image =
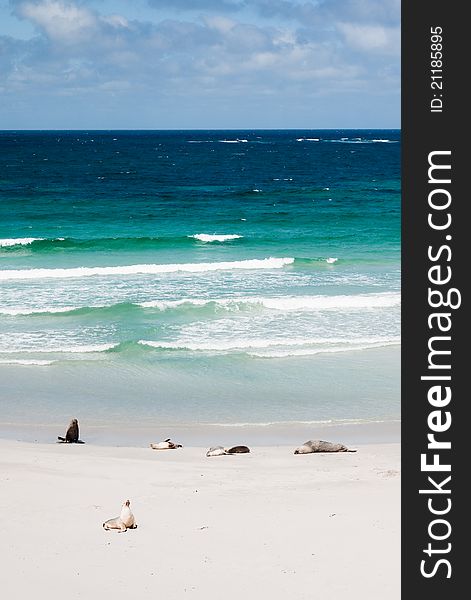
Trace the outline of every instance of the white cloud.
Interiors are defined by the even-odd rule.
[[[129,21],[124,17],[120,15],[115,14],[113,15],[105,16],[101,17],[101,20],[105,23],[107,23],[113,27],[118,28],[129,28],[130,26]]]
[[[400,48],[400,31],[399,27],[387,27],[380,25],[375,25],[356,23],[338,23],[337,28],[343,35],[347,44],[354,48],[367,51],[380,51],[399,54]]]
[[[50,38],[66,42],[79,39],[86,35],[90,34],[96,27],[97,21],[96,15],[87,8],[70,3],[61,2],[60,0],[47,0],[38,3],[30,2],[24,2],[18,5],[17,11],[20,16],[31,21],[46,33]]]
[[[399,87],[399,13],[393,22],[395,0],[327,0],[321,3],[283,0],[253,0],[253,9],[263,9],[277,15],[294,11],[290,21],[260,16],[260,11],[247,11],[217,12],[217,1],[209,0],[199,5],[213,8],[211,12],[196,15],[194,11],[179,14],[179,19],[161,19],[157,10],[153,21],[144,21],[129,14],[105,14],[99,0],[15,0],[15,14],[35,25],[37,35],[29,40],[0,39],[0,88],[11,97],[21,92],[23,101],[29,95],[32,103],[40,93],[50,98],[77,94],[94,96],[94,104],[106,107],[109,96],[126,99],[135,91],[141,101],[155,105],[172,98],[190,106],[196,98],[218,103],[238,113],[260,104],[263,98],[276,97],[278,105],[288,112],[296,94],[300,98],[325,97],[338,105],[338,95],[353,90],[367,99],[382,91],[397,94]],[[235,8],[238,3],[234,1],[223,6]],[[348,8],[341,18],[341,4]],[[358,19],[353,20],[356,6]],[[135,101],[128,106],[133,112]],[[185,2],[178,3],[182,11]]]
[[[224,16],[219,15],[215,16],[204,16],[203,20],[209,28],[213,29],[222,33],[227,33],[235,26],[237,22]]]

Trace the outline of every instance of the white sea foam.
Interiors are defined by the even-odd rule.
[[[296,142],[297,140],[298,142],[307,141],[313,141],[317,142],[321,140],[318,138],[297,138]]]
[[[0,360],[0,364],[9,365],[21,365],[28,366],[26,365],[45,366],[50,365],[57,361],[49,360],[23,359],[4,359]]]
[[[163,311],[175,308],[186,305],[195,306],[204,306],[209,304],[213,301],[204,299],[184,299],[182,300],[154,301],[149,301],[140,303],[137,305],[146,308],[156,308]],[[216,299],[215,302],[219,302]]]
[[[106,344],[83,345],[45,349],[44,352],[73,353],[98,353],[107,351],[117,347],[120,344],[114,343],[110,343]]]
[[[276,427],[280,426],[287,427],[296,427],[308,425],[333,425],[331,426],[379,423],[400,423],[400,420],[396,419],[386,419],[382,420],[378,419],[342,419],[337,418],[333,419],[305,420],[294,420],[288,421],[284,420],[276,421],[254,422],[235,422],[231,423],[217,422],[205,423],[205,425],[209,425],[214,427],[231,428],[248,428],[271,427]]]
[[[326,420],[294,421],[277,421],[255,422],[247,422],[225,423],[209,423],[209,425],[216,427],[238,428],[239,427],[249,428],[266,427],[278,426],[283,425],[283,426],[290,425],[294,426],[299,425],[310,425],[329,424],[337,422],[350,422],[350,420],[339,420],[335,421],[331,419]]]
[[[69,306],[67,307],[57,307],[25,308],[14,308],[10,309],[6,308],[0,308],[0,314],[11,316],[17,316],[37,314],[46,313],[63,313],[73,311],[78,309],[80,307],[74,306]]]
[[[310,341],[303,338],[281,339],[248,339],[238,338],[240,339],[203,342],[196,343],[184,340],[172,342],[173,341],[165,341],[139,340],[138,343],[142,345],[160,349],[179,350],[202,351],[226,351],[241,350],[274,347],[305,345]]]
[[[237,234],[223,234],[219,235],[213,234],[214,235],[201,233],[189,236],[188,237],[194,238],[202,242],[208,243],[213,242],[221,242],[238,239],[244,237]]]
[[[363,309],[388,308],[399,306],[401,302],[401,297],[399,293],[386,292],[377,294],[342,295],[330,296],[297,296],[275,297],[243,297],[198,299],[192,298],[177,300],[147,301],[138,305],[145,308],[157,308],[163,311],[186,305],[191,306],[205,306],[213,303],[227,310],[239,310],[245,306],[259,306],[273,310],[286,311],[303,311]]]
[[[88,267],[45,269],[0,270],[0,280],[42,279],[47,278],[70,278],[96,276],[148,274],[160,274],[180,272],[204,272],[224,270],[245,269],[249,270],[258,269],[274,269],[281,268],[294,262],[295,258],[275,258],[271,257],[263,259],[254,259],[238,261],[222,262],[167,264],[143,264],[124,266],[102,267]]]
[[[191,341],[184,340],[172,342],[166,341],[138,340],[139,344],[159,349],[174,350],[205,351],[238,351],[276,349],[282,349],[281,355],[288,356],[295,352],[301,352],[308,354],[323,352],[335,352],[397,344],[401,343],[398,337],[378,337],[376,338],[359,338],[352,341],[341,338],[275,338],[269,339],[257,338],[251,339],[243,338],[228,340],[201,342],[196,343]],[[332,347],[332,344],[341,344],[341,346]],[[270,356],[274,355],[270,351]]]
[[[308,310],[366,309],[373,308],[388,308],[400,305],[400,294],[396,293],[385,293],[381,294],[342,295],[332,296],[305,296],[291,297],[269,298],[254,298],[253,302],[262,304],[266,308],[285,311]]]
[[[400,306],[401,298],[400,293],[386,292],[377,294],[340,295],[334,296],[321,295],[313,296],[254,297],[206,298],[187,298],[176,300],[154,300],[136,303],[135,306],[146,308],[154,308],[162,311],[171,310],[184,306],[193,307],[200,307],[212,305],[223,310],[236,312],[257,307],[287,312],[292,311],[347,310],[356,310],[390,308]],[[93,309],[111,308],[113,304],[104,304],[58,307],[48,306],[5,308],[0,308],[0,314],[10,316],[24,316],[40,314],[58,314],[71,312],[86,308]]]
[[[117,347],[120,344],[109,343],[111,344],[80,345],[72,346],[49,346],[51,347],[43,346],[37,348],[31,346],[27,348],[15,348],[8,350],[0,350],[1,354],[14,352],[21,353],[48,353],[52,354],[57,353],[98,353],[107,351]]]
[[[255,422],[216,423],[206,423],[209,425],[216,427],[238,428],[239,427],[249,428],[287,426],[292,427],[296,427],[304,425],[330,425],[335,426],[344,425],[390,423],[400,423],[400,419],[344,419],[334,418],[336,419],[302,420],[293,420],[289,421],[283,420],[277,421]]]
[[[328,142],[340,143],[353,144],[359,144],[382,143],[398,143],[398,140],[380,139],[375,139],[351,138],[342,138],[338,139],[334,139],[322,140]]]
[[[356,351],[372,349],[400,344],[399,338],[391,338],[383,341],[373,342],[366,342],[362,344],[353,344],[328,348],[302,348],[298,349],[294,348],[285,350],[272,350],[265,352],[248,352],[248,355],[257,358],[282,358],[308,356],[327,353],[339,353]]]
[[[224,143],[245,143],[249,141],[246,139],[245,139],[225,140],[227,139],[223,140],[218,140],[219,142]]]
[[[338,261],[338,258],[334,257],[330,257],[326,259],[326,262],[330,264],[332,264]]]
[[[27,238],[12,238],[0,239],[0,247],[9,247],[19,245],[28,245],[34,242],[35,241],[43,240],[45,238],[36,238],[31,237]]]

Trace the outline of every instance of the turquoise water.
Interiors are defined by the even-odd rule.
[[[400,267],[400,144],[398,131],[319,131],[43,132],[0,132],[0,362],[2,423],[59,422],[73,415],[98,423],[264,423],[298,421],[387,420],[399,417]]]

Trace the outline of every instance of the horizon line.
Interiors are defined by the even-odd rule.
[[[282,128],[232,128],[167,128],[163,129],[151,128],[108,128],[104,129],[90,128],[72,128],[68,129],[60,128],[43,128],[27,129],[20,128],[0,129],[0,132],[58,132],[81,131],[89,132],[127,131],[162,132],[199,131],[331,131],[335,130],[350,131],[348,130],[356,131],[360,130],[371,131],[401,131],[402,127],[318,127],[294,128],[290,127]]]

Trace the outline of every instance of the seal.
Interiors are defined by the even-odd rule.
[[[121,510],[120,516],[106,521],[103,524],[103,528],[106,530],[117,529],[120,533],[128,530],[126,529],[133,529],[137,528],[134,516],[130,508],[130,501],[126,500],[123,504]]]
[[[169,438],[164,441],[157,443],[151,443],[150,446],[152,449],[157,450],[171,449],[182,448],[182,444],[177,444],[173,442]]]
[[[58,441],[64,443],[85,443],[79,439],[79,428],[77,419],[73,418],[71,421],[67,430],[65,437],[58,436]]]
[[[207,457],[214,456],[226,455],[227,454],[225,450],[222,446],[218,446],[214,447],[210,447],[206,454]]]
[[[249,453],[250,449],[246,446],[234,446],[229,448],[225,448],[221,446],[215,446],[217,447],[212,447],[207,451],[206,456],[211,456],[230,455],[242,453]]]
[[[239,446],[235,446],[230,448],[226,448],[225,450],[227,454],[231,454],[248,453],[250,452],[250,449],[246,446],[241,445]]]
[[[322,452],[356,452],[356,450],[352,450],[348,448],[343,444],[333,443],[325,441],[319,440],[309,440],[299,447],[294,450],[294,454],[304,454]]]

